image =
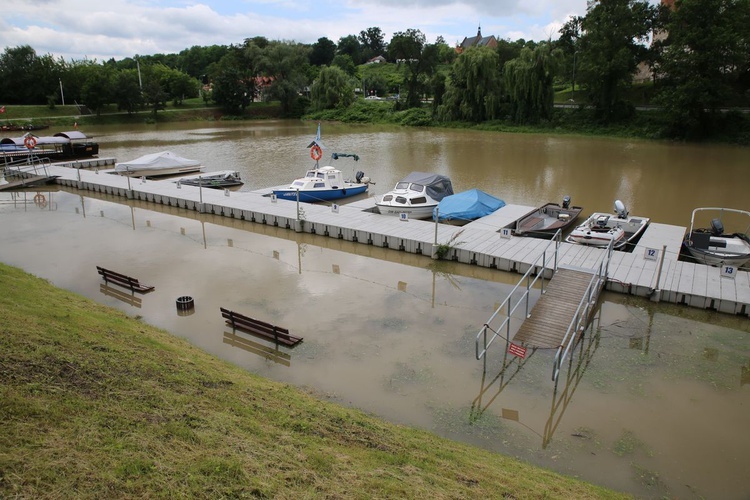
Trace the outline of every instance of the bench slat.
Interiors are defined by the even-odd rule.
[[[155,287],[141,284],[138,279],[127,276],[123,274],[108,270],[97,265],[97,273],[101,275],[106,283],[112,283],[129,288],[135,292],[145,293],[154,290]]]
[[[276,326],[229,310],[222,307],[220,308],[222,315],[226,320],[226,324],[235,329],[239,329],[289,346],[293,346],[302,341],[302,338],[291,335],[287,329]]]

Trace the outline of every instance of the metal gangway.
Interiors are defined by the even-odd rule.
[[[557,383],[560,367],[585,329],[592,316],[601,291],[606,283],[609,266],[613,252],[612,242],[606,249],[595,268],[589,269],[562,267],[558,265],[561,242],[561,235],[559,230],[543,252],[532,264],[510,293],[478,332],[475,343],[476,360],[481,360],[495,340],[502,338],[508,347],[515,346],[537,348],[556,348],[551,379]],[[536,303],[532,306],[532,290],[536,290],[537,284],[541,294]],[[511,333],[518,325],[518,330],[511,341]]]

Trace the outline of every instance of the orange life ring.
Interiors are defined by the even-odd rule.
[[[36,146],[37,142],[36,138],[30,135],[24,139],[24,144],[28,149],[32,149]]]
[[[322,149],[316,143],[311,149],[310,154],[312,159],[316,161],[319,161],[322,157]]]
[[[41,208],[45,208],[47,205],[46,198],[43,194],[39,193],[34,196],[34,203]]]

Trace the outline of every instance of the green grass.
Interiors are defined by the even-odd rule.
[[[0,498],[149,498],[153,497],[363,498],[625,498],[618,494],[519,461],[420,431],[383,422],[360,411],[324,402],[294,387],[262,379],[203,352],[179,338],[13,268],[0,263],[0,353]]]

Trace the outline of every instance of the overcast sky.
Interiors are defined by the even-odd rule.
[[[40,55],[49,54],[69,60],[94,59],[98,61],[159,53],[175,53],[195,45],[201,46],[238,44],[247,38],[262,36],[268,39],[313,43],[323,36],[337,43],[342,36],[355,35],[370,27],[380,27],[387,43],[395,32],[418,28],[431,44],[441,35],[449,45],[455,45],[468,36],[474,36],[481,24],[482,35],[513,40],[521,38],[538,41],[557,37],[557,31],[570,15],[585,15],[586,0],[282,0],[228,0],[210,1],[170,0],[3,0],[0,12],[0,45],[3,49],[29,44]]]

